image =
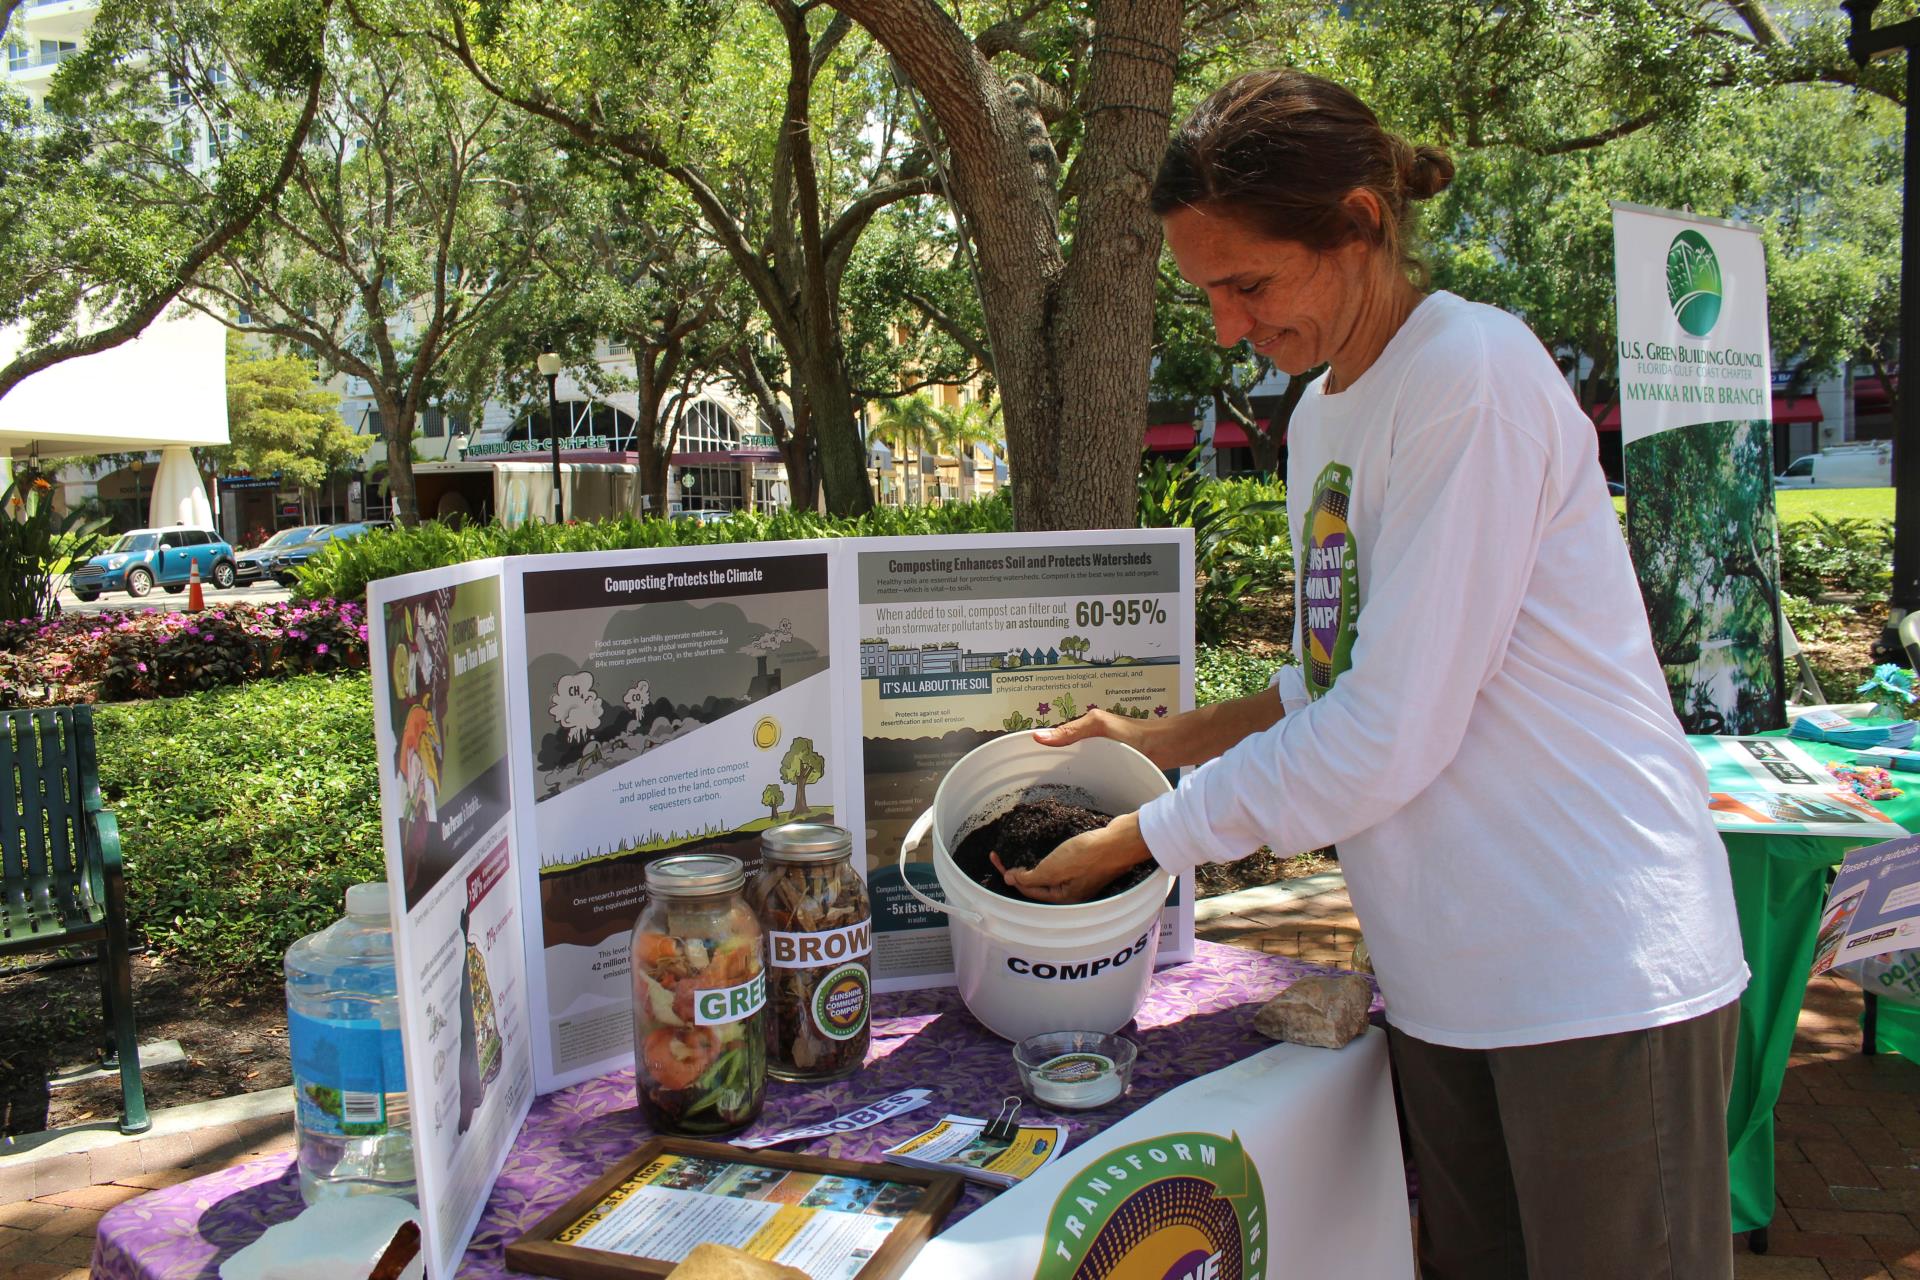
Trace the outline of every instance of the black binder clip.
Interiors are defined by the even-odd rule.
[[[1022,1104],[1018,1097],[1009,1097],[1004,1100],[1002,1108],[994,1120],[988,1124],[983,1133],[986,1139],[999,1142],[1012,1142],[1018,1131],[1017,1119]]]

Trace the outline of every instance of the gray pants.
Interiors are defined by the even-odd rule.
[[[1427,1044],[1390,1028],[1390,1044],[1419,1182],[1419,1247],[1423,1280],[1732,1280],[1726,1113],[1738,1024],[1738,1001],[1692,1020],[1647,1030],[1495,1050],[1465,1050]]]

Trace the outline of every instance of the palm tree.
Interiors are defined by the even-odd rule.
[[[996,453],[1005,447],[1000,403],[976,399],[939,414],[941,446],[958,458],[960,465],[959,501],[969,501],[975,466],[975,446],[984,446]]]
[[[924,393],[917,392],[888,400],[869,433],[870,442],[875,439],[885,442],[894,450],[896,459],[904,459],[909,449],[913,455],[913,464],[908,470],[909,482],[913,482],[920,471],[920,457],[936,447],[942,431],[942,413]],[[924,500],[924,483],[920,482],[921,499]]]

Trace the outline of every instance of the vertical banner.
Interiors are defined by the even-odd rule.
[[[511,815],[507,675],[502,656],[503,600],[500,561],[489,561],[371,583],[368,614],[385,845],[414,1158],[429,1277],[451,1278],[534,1094],[525,1000],[527,986]]]
[[[924,908],[901,883],[895,857],[910,826],[929,806],[948,767],[992,737],[1073,719],[1094,706],[1149,720],[1192,708],[1193,696],[1193,543],[1190,529],[860,539],[843,548],[842,598],[858,636],[857,664],[841,675],[843,687],[854,686],[848,720],[858,730],[861,761],[854,779],[874,915],[873,969],[877,991],[951,984],[952,960],[945,918]],[[1191,873],[1180,877],[1163,916],[1160,960],[1187,959],[1192,955],[1193,887]],[[923,891],[936,895],[930,840],[917,850],[906,871]]]
[[[1690,734],[1745,734],[1785,724],[1777,544],[1772,482],[1771,371],[1765,256],[1758,233],[1735,224],[1615,203],[1618,363],[1629,546],[1675,711]]]
[[[798,542],[531,557],[516,562],[508,583],[515,623],[509,628],[516,702],[512,740],[515,806],[524,851],[520,874],[532,971],[531,1012],[540,1091],[547,1092],[625,1065],[634,1052],[630,932],[641,905],[645,864],[663,856],[700,852],[732,854],[757,871],[761,832],[787,821],[833,822],[850,763],[835,738],[830,665],[829,557],[823,544]]]

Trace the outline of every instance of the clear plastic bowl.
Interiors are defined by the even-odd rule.
[[[1024,1091],[1038,1104],[1056,1110],[1089,1110],[1112,1104],[1126,1093],[1137,1056],[1137,1046],[1121,1036],[1088,1031],[1064,1031],[1037,1034],[1019,1042],[1012,1051]]]

